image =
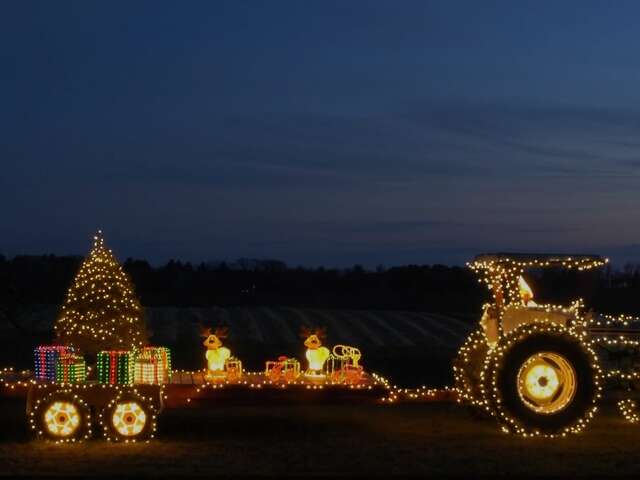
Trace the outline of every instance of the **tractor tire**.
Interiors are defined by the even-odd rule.
[[[594,415],[600,394],[600,369],[595,352],[576,335],[562,326],[545,323],[535,323],[518,328],[502,339],[496,348],[492,350],[485,365],[483,391],[492,411],[499,420],[504,430],[527,436],[539,435],[550,436],[563,435],[580,431]]]
[[[88,439],[92,434],[92,421],[91,408],[78,395],[66,390],[59,390],[51,393],[36,402],[29,414],[31,427],[38,438],[59,442],[76,442]]]
[[[103,410],[100,415],[100,421],[102,425],[105,439],[116,442],[129,442],[146,441],[154,437],[156,426],[157,412],[152,403],[140,395],[133,393],[124,392],[110,402]]]
[[[482,406],[485,404],[482,392],[481,383],[481,375],[484,365],[485,359],[489,350],[484,333],[480,328],[471,334],[459,350],[456,358],[453,363],[454,377],[454,385],[458,393],[458,402],[475,407]]]

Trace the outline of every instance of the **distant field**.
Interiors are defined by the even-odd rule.
[[[172,347],[175,367],[194,369],[202,367],[202,348],[199,333],[200,325],[213,326],[224,324],[229,327],[230,335],[225,342],[249,369],[262,369],[265,360],[280,355],[303,356],[302,340],[299,335],[302,325],[326,327],[328,345],[347,344],[358,346],[362,351],[365,366],[388,376],[397,383],[408,386],[424,384],[439,385],[450,383],[450,364],[457,349],[474,326],[472,321],[455,316],[421,312],[395,311],[313,309],[287,307],[178,308],[168,307],[146,309],[147,323],[152,332],[152,342]],[[39,308],[28,320],[29,327],[43,334],[25,339],[6,324],[0,331],[3,337],[12,342],[0,354],[1,364],[28,368],[31,364],[31,350],[37,343],[49,341],[57,311],[54,307]]]

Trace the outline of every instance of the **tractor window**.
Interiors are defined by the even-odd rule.
[[[533,301],[539,305],[544,304],[567,305],[579,298],[584,299],[586,305],[589,306],[593,298],[597,285],[598,271],[597,269],[585,271],[571,270],[559,268],[545,268],[541,269],[529,269],[524,272],[523,276],[526,282],[531,288],[533,295]]]

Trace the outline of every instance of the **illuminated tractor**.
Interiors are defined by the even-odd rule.
[[[469,266],[488,287],[491,293],[491,302],[484,305],[479,328],[470,335],[459,351],[454,364],[454,374],[460,402],[467,403],[487,412],[498,420],[503,430],[527,436],[537,435],[552,436],[579,432],[595,414],[605,380],[614,380],[628,391],[632,389],[640,371],[640,365],[633,364],[640,342],[632,338],[639,333],[640,319],[625,316],[613,317],[586,312],[581,298],[566,305],[537,304],[524,274],[549,268],[572,269],[583,271],[603,266],[608,259],[591,255],[486,254],[477,256]],[[635,401],[628,399],[618,404],[627,418],[634,418]]]

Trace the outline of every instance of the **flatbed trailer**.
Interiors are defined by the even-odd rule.
[[[37,437],[60,442],[74,442],[88,439],[100,434],[109,440],[130,442],[154,439],[158,416],[166,409],[182,409],[215,408],[220,405],[277,404],[379,404],[396,402],[401,394],[407,396],[408,390],[401,391],[393,388],[387,380],[374,374],[364,374],[359,384],[333,383],[316,379],[301,378],[290,382],[272,382],[261,372],[247,372],[237,381],[208,381],[203,371],[190,372],[180,371],[174,372],[169,383],[161,385],[129,385],[107,384],[91,381],[75,384],[63,384],[32,379],[29,372],[18,372],[7,368],[0,373],[0,396],[24,399],[30,427]],[[413,399],[437,400],[432,390],[415,390]]]

